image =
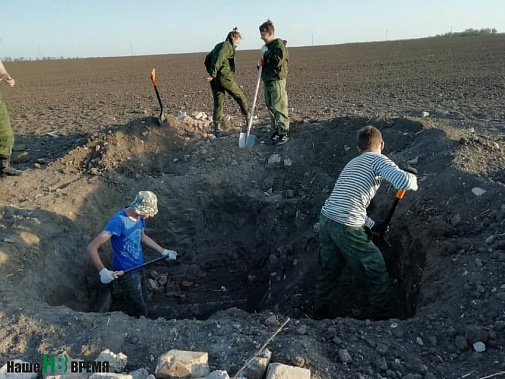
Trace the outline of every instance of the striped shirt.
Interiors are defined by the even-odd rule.
[[[374,226],[375,222],[367,216],[366,210],[381,184],[383,178],[390,182],[397,190],[417,190],[417,180],[416,176],[402,170],[392,161],[384,155],[379,153],[365,152],[351,160],[344,168],[336,182],[332,192],[322,208],[321,213],[328,218],[332,220],[348,226],[357,227],[365,226],[371,228]]]

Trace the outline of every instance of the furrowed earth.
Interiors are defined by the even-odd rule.
[[[157,357],[172,349],[209,352],[209,367],[234,374],[290,316],[291,320],[268,345],[273,361],[310,369],[313,378],[479,378],[505,371],[505,67],[505,35],[482,37],[447,38],[291,48],[287,89],[292,123],[289,143],[279,147],[269,145],[269,117],[260,91],[252,134],[256,135],[255,147],[241,149],[237,145],[243,122],[237,105],[227,97],[225,135],[214,139],[207,115],[212,114],[212,97],[203,66],[204,53],[190,54],[5,63],[17,83],[14,88],[1,87],[16,138],[13,156],[14,166],[26,170],[23,176],[0,179],[0,366],[14,358],[40,363],[42,355],[66,352],[74,358],[93,359],[105,348],[128,355],[128,371],[144,367],[154,373]],[[381,129],[386,145],[384,153],[399,164],[407,164],[418,169],[419,191],[406,193],[393,216],[388,239],[397,257],[389,264],[396,312],[392,320],[372,322],[363,286],[347,269],[339,284],[339,318],[319,321],[311,318],[317,271],[319,211],[345,164],[358,154],[355,145],[356,131],[367,124]],[[158,195],[159,215],[147,221],[146,233],[162,246],[185,254],[177,261],[152,264],[144,269],[153,280],[149,319],[128,317],[118,287],[102,285],[84,250],[115,212],[129,204],[138,190],[151,190]],[[237,51],[237,81],[251,102],[255,88],[257,51]],[[372,219],[383,220],[394,202],[395,190],[385,182],[368,210]],[[154,67],[167,121],[158,126],[159,107],[148,75]],[[110,267],[112,249],[108,246],[100,254]],[[146,261],[158,255],[145,247]],[[176,118],[183,111],[190,117]]]

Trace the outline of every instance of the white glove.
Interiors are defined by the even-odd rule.
[[[105,268],[103,268],[99,273],[100,277],[100,281],[104,284],[107,284],[113,281],[115,278],[113,275],[112,271],[109,270]]]
[[[409,173],[408,172],[409,176],[409,181],[411,186],[410,190],[415,191],[419,190],[418,189],[417,176],[413,174]]]
[[[161,252],[161,255],[165,257],[169,260],[176,260],[177,258],[177,252],[173,250],[169,250],[165,249]]]
[[[268,47],[265,45],[263,45],[261,49],[262,56],[264,56],[264,54],[268,51]]]

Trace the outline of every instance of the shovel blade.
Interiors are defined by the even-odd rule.
[[[239,140],[239,147],[241,148],[250,147],[254,146],[256,137],[255,136],[250,134],[249,133],[248,137],[246,133],[240,133]]]

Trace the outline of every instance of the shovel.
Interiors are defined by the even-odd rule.
[[[156,262],[167,259],[167,257],[161,256],[159,257],[154,259],[143,263],[143,264],[135,266],[125,270],[122,270],[124,274],[125,274],[134,270],[136,270],[145,266],[150,265]],[[176,261],[177,260],[183,257],[186,253],[187,252],[182,252],[184,253],[178,254]]]
[[[151,81],[153,85],[157,98],[158,102],[160,106],[160,114],[158,118],[158,121],[159,125],[160,125],[167,120],[163,112],[163,105],[157,88],[155,75],[156,76],[155,68],[153,68],[151,74]]]
[[[239,147],[241,148],[250,147],[254,146],[256,137],[250,134],[250,131],[252,124],[256,102],[260,84],[262,71],[262,66],[260,66],[258,70],[258,76],[252,108],[250,112],[250,116],[248,122],[247,129],[246,133],[241,132],[239,138]]]

